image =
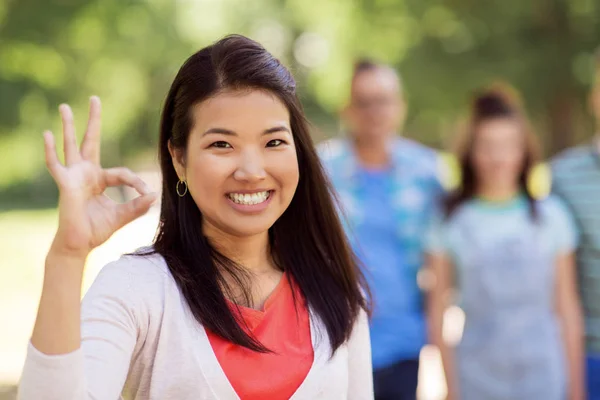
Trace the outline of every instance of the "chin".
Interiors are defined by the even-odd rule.
[[[229,220],[232,222],[224,223],[220,224],[220,229],[224,232],[232,236],[237,237],[249,237],[258,235],[263,234],[269,230],[273,225],[275,221],[244,221],[244,218],[239,218],[233,220]]]
[[[243,238],[251,237],[263,234],[267,232],[269,228],[252,229],[250,228],[243,228],[239,227],[241,228],[235,228],[231,229],[232,235],[236,237]]]

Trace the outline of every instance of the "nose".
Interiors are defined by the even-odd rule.
[[[264,166],[264,157],[260,151],[247,150],[240,155],[238,164],[233,176],[237,180],[252,183],[259,182],[265,179],[267,175]]]

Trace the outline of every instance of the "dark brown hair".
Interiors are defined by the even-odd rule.
[[[376,70],[381,69],[388,69],[393,72],[398,80],[398,84],[400,89],[402,88],[402,81],[400,76],[397,71],[390,66],[373,60],[368,58],[359,58],[354,64],[352,75],[352,81],[363,72],[367,72]]]
[[[315,150],[301,105],[296,95],[296,84],[290,72],[259,44],[243,36],[233,35],[225,38],[191,56],[183,65],[176,76],[165,101],[160,130],[159,154],[163,180],[160,223],[153,250],[162,255],[196,319],[205,327],[228,341],[255,351],[270,351],[242,328],[228,306],[226,297],[231,297],[232,291],[225,280],[225,276],[232,278],[238,290],[242,290],[248,300],[250,288],[242,267],[220,253],[202,233],[202,213],[190,195],[179,197],[176,193],[177,176],[168,148],[168,143],[185,153],[192,124],[192,108],[197,104],[225,90],[265,90],[277,96],[287,107],[296,149],[300,176],[298,186],[290,205],[269,230],[270,250],[277,265],[297,284],[309,307],[321,320],[326,328],[333,352],[348,339],[360,309],[368,310],[368,291],[354,254],[351,251],[332,200],[332,192]]]
[[[354,65],[352,77],[353,79],[357,77],[360,73],[377,69],[381,67],[379,64],[374,61],[370,59],[364,58],[357,60]]]
[[[498,83],[476,93],[472,101],[467,126],[459,143],[456,151],[461,177],[461,181],[457,189],[446,199],[445,206],[446,216],[450,217],[455,210],[462,204],[476,196],[477,184],[475,170],[472,163],[473,155],[473,148],[480,126],[484,123],[496,119],[509,119],[518,123],[524,136],[524,147],[525,157],[519,176],[519,184],[521,192],[525,195],[530,206],[531,215],[535,220],[536,214],[536,202],[528,185],[528,179],[532,170],[539,158],[539,145],[526,116],[516,91],[508,85],[502,83]]]

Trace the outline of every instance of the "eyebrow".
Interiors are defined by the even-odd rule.
[[[204,136],[210,134],[221,134],[235,136],[239,136],[236,132],[228,129],[215,127],[216,128],[210,128],[201,135]],[[287,132],[291,134],[290,129],[282,125],[280,126],[276,126],[263,131],[262,135],[272,134],[278,132]]]

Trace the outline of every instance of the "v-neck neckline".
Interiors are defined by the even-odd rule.
[[[199,350],[204,357],[200,357],[199,363],[208,384],[212,392],[216,399],[229,400],[241,400],[231,384],[219,362],[213,349],[204,326],[199,325]],[[315,376],[327,361],[331,349],[328,340],[323,340],[325,330],[317,316],[312,313],[309,308],[309,319],[311,339],[311,344],[313,348],[313,362],[305,378],[289,400],[297,400],[310,397],[308,392],[310,383],[307,383],[315,380]]]
[[[289,280],[286,273],[283,272],[278,283],[269,294],[265,300],[261,308],[257,309],[238,304],[228,299],[226,299],[229,306],[234,310],[239,309],[243,316],[260,317],[262,318],[274,302],[279,298],[281,293],[289,286]],[[292,290],[290,286],[289,290]]]

